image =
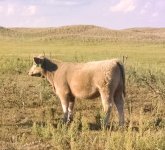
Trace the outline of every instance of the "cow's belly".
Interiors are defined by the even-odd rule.
[[[74,89],[73,91],[72,89],[72,93],[76,98],[83,99],[92,99],[96,98],[100,95],[98,90],[95,89],[89,90],[84,89],[80,90]]]
[[[70,88],[72,93],[76,98],[83,99],[91,99],[95,98],[99,96],[99,92],[97,88],[93,85],[90,84],[92,83],[82,83],[84,84],[78,83],[74,83],[70,85]]]

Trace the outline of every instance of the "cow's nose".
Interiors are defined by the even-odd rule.
[[[32,73],[30,72],[27,73],[29,74],[27,75],[32,76]]]

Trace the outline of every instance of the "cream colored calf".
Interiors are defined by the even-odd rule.
[[[125,77],[124,68],[121,62],[117,59],[108,60],[102,61],[98,61],[83,63],[75,63],[52,61],[42,56],[34,57],[35,66],[33,65],[29,72],[29,75],[34,76],[45,76],[52,86],[54,91],[60,99],[62,106],[64,114],[64,122],[71,122],[73,115],[73,110],[75,98],[80,99],[92,99],[101,96],[101,98],[105,114],[105,126],[109,125],[109,120],[112,104],[115,103],[118,111],[119,117],[119,121],[120,125],[124,125],[124,112],[123,105],[124,107],[123,95],[125,95]]]

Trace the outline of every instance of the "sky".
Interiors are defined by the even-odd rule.
[[[109,28],[114,29],[120,29],[138,27],[165,27],[165,0],[0,0],[0,26],[9,27],[56,27],[68,25],[95,25]]]

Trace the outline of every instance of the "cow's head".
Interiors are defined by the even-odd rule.
[[[44,68],[43,66],[44,64],[45,57],[40,55],[41,56],[35,57],[34,58],[34,63],[32,67],[30,69],[28,74],[31,76],[35,76],[39,77],[43,76]]]
[[[36,57],[34,57],[34,64],[31,68],[29,72],[30,77],[31,76],[44,77],[47,71],[52,72],[56,70],[57,69],[57,65],[50,60],[45,57],[45,56],[40,55]]]

